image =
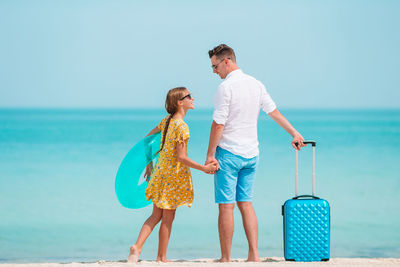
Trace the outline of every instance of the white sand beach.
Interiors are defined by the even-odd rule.
[[[154,261],[142,260],[135,264],[125,262],[127,261],[109,262],[101,260],[97,262],[77,263],[79,262],[65,263],[46,263],[12,264],[0,264],[0,267],[16,267],[20,266],[35,267],[51,267],[55,266],[70,267],[81,267],[104,266],[102,267],[111,266],[132,266],[151,267],[153,266],[168,267],[172,266],[183,267],[237,267],[241,266],[248,267],[277,266],[283,267],[284,266],[313,266],[358,267],[372,266],[381,267],[385,267],[400,266],[400,258],[334,258],[327,262],[288,262],[279,257],[269,257],[267,258],[262,258],[260,263],[247,262],[243,259],[236,259],[229,263],[219,263],[214,259],[177,260],[172,260],[168,263],[158,263]]]

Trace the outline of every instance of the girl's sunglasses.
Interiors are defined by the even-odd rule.
[[[186,95],[180,99],[181,101],[185,99],[186,98],[192,99],[191,94],[187,94],[189,95]]]

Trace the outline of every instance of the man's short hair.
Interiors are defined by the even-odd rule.
[[[221,59],[228,58],[232,60],[232,61],[236,63],[236,57],[233,49],[227,45],[225,44],[221,44],[208,51],[209,55],[210,58],[215,55],[218,59],[223,60]]]

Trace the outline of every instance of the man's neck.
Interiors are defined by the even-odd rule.
[[[232,72],[239,69],[239,67],[235,64],[233,65],[228,69],[228,73],[227,76]]]

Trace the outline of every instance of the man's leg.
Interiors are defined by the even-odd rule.
[[[221,251],[221,257],[220,262],[230,262],[231,250],[232,240],[234,229],[234,223],[233,212],[235,205],[233,202],[228,204],[219,204],[219,209],[218,226],[220,243]]]
[[[219,209],[218,224],[221,252],[221,262],[226,262],[230,261],[232,240],[234,229],[234,221],[233,212],[236,200],[235,199],[236,193],[237,179],[239,167],[238,164],[238,157],[230,152],[219,147],[217,147],[216,154],[216,158],[218,161],[220,167],[214,177],[215,201],[218,205]]]
[[[246,236],[248,241],[249,247],[248,257],[247,261],[254,261],[259,262],[258,247],[258,224],[256,214],[253,207],[251,202],[237,202],[237,204],[242,216],[243,224]]]
[[[237,204],[242,216],[243,224],[247,239],[249,244],[248,261],[259,261],[258,248],[258,227],[257,218],[254,209],[252,205],[253,187],[256,169],[258,164],[258,157],[253,157],[255,158],[247,159],[243,162],[245,167],[239,171],[238,178],[238,182],[236,190],[236,196]]]

